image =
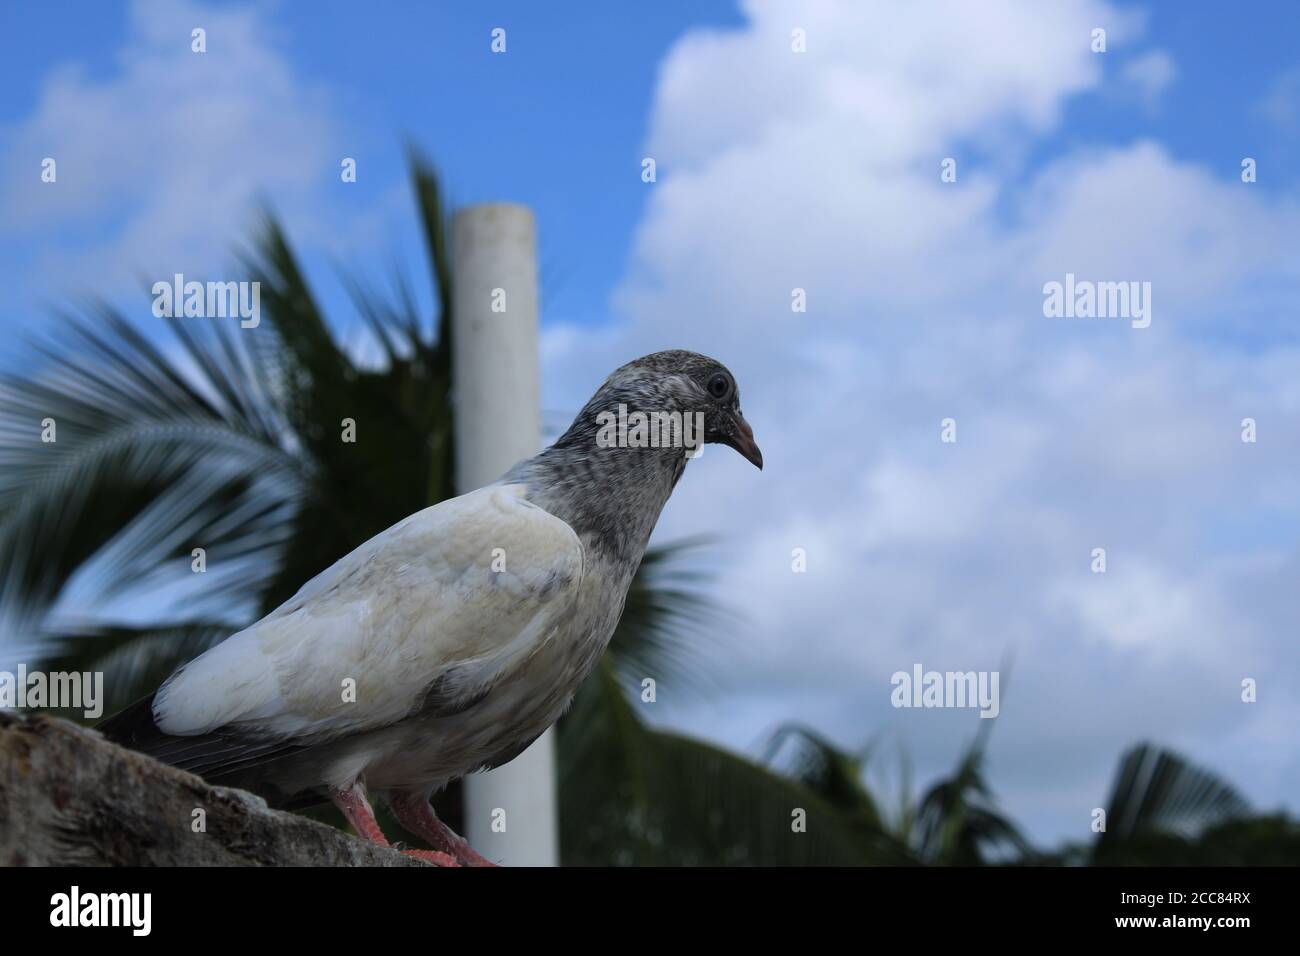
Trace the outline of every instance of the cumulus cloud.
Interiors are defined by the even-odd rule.
[[[6,209],[0,238],[21,241],[22,249],[40,249],[11,266],[49,278],[47,293],[66,294],[73,280],[102,293],[134,284],[137,276],[208,268],[228,254],[233,243],[247,236],[258,201],[273,196],[279,208],[305,217],[311,192],[337,170],[328,99],[296,76],[273,44],[271,29],[259,9],[139,0],[130,6],[127,40],[110,77],[92,76],[71,63],[51,70],[29,117],[0,132],[0,205]],[[57,161],[57,183],[43,183],[39,176],[43,158]],[[206,31],[207,53],[191,52],[191,31],[198,26]],[[87,238],[73,245],[44,241],[72,228]]]
[[[1015,661],[993,745],[994,776],[1010,809],[1042,838],[1083,838],[1122,748],[1143,737],[1180,747],[1215,766],[1265,806],[1300,786],[1300,769],[1278,745],[1278,727],[1296,724],[1299,674],[1287,626],[1300,604],[1284,580],[1299,571],[1295,417],[1300,354],[1282,332],[1300,281],[1288,241],[1300,225],[1297,203],[1178,158],[1157,141],[1085,145],[1034,166],[1070,98],[1140,81],[1155,94],[1176,72],[1158,51],[1110,79],[1088,41],[1095,25],[1131,46],[1140,42],[1142,22],[1106,3],[745,4],[745,28],[687,34],[664,59],[647,140],[659,172],[616,303],[618,322],[593,337],[555,329],[548,339],[549,407],[576,406],[592,382],[580,372],[668,346],[712,353],[733,367],[768,465],[760,476],[710,452],[679,487],[661,526],[663,536],[712,530],[729,542],[721,595],[749,611],[751,626],[729,645],[730,695],[673,711],[672,721],[748,748],[779,719],[808,719],[849,744],[886,729],[904,734],[924,770],[946,770],[975,727],[974,715],[891,709],[889,676],[918,662],[938,670],[994,669]],[[1042,286],[1069,273],[1088,280],[1152,282],[1153,322],[1044,318]],[[1241,704],[1239,680],[1266,675],[1270,700]],[[1261,423],[1257,445],[1240,441],[1242,418]],[[791,549],[807,550],[808,572],[791,573]],[[1092,574],[1090,553],[1107,548],[1108,572]],[[958,442],[940,442],[940,421],[955,418]],[[940,163],[957,159],[957,182],[940,182]],[[806,289],[808,312],[791,312],[793,288]],[[806,30],[807,53],[791,51],[792,29]]]

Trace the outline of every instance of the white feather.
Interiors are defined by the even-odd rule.
[[[154,715],[160,729],[174,735],[197,735],[225,726],[291,737],[358,733],[391,725],[419,708],[429,687],[438,680],[438,699],[453,707],[494,683],[548,641],[575,601],[584,572],[583,549],[569,525],[522,498],[524,486],[497,484],[420,511],[373,538],[308,582],[295,596],[266,617],[200,656],[171,677],[155,696]],[[348,680],[355,681],[355,703],[345,699]],[[504,562],[504,570],[493,570],[494,555]]]

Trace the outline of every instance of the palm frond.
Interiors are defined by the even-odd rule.
[[[708,671],[701,665],[708,652],[717,650],[719,636],[735,628],[735,616],[720,608],[705,590],[712,575],[700,559],[710,540],[698,536],[648,548],[627,595],[624,611],[607,651],[622,682],[639,693],[642,680],[653,677],[657,685],[698,692],[708,683]]]
[[[1011,820],[996,809],[994,798],[982,772],[992,721],[982,721],[978,732],[951,775],[935,783],[919,802],[914,821],[915,844],[922,859],[929,863],[944,865],[977,865],[989,862],[993,854],[1032,856],[1034,849]]]
[[[249,396],[264,383],[253,380],[240,387],[220,380],[239,353],[216,332],[202,336],[172,322],[194,366],[186,372],[138,333],[121,315],[105,307],[93,319],[66,319],[57,345],[47,340],[34,347],[48,362],[35,374],[0,378],[0,594],[4,630],[31,638],[76,574],[97,579],[100,593],[115,593],[141,581],[201,545],[219,551],[228,545],[247,553],[277,548],[283,514],[267,504],[268,489],[293,487],[301,478],[302,464],[279,443],[266,411]],[[242,505],[247,520],[232,528],[228,515],[233,505]],[[41,442],[41,421],[52,420],[55,441]],[[261,506],[251,507],[251,476],[256,476]]]
[[[1179,755],[1146,742],[1129,749],[1121,758],[1106,811],[1106,830],[1099,836],[1098,847],[1143,833],[1157,831],[1193,836],[1210,826],[1245,815],[1250,807],[1235,788],[1212,773],[1195,766]]]
[[[239,628],[229,623],[213,620],[150,624],[146,626],[89,626],[42,633],[43,643],[49,649],[41,666],[51,672],[102,673],[106,698],[102,703],[104,713],[111,714],[142,696],[140,688],[157,686],[176,668],[227,637]]]
[[[868,826],[881,830],[886,829],[885,820],[877,801],[865,784],[866,765],[873,751],[870,746],[855,754],[839,748],[813,729],[798,723],[786,723],[777,728],[769,738],[763,763],[770,767],[783,769],[785,774],[819,795],[850,817],[859,818]]]

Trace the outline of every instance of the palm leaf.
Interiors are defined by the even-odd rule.
[[[788,723],[777,728],[770,737],[764,762],[769,767],[784,766],[786,775],[813,791],[847,815],[859,818],[868,826],[880,830],[886,829],[884,817],[875,798],[865,785],[864,778],[872,747],[864,748],[861,753],[855,754],[842,750],[811,728],[795,723]]]
[[[719,651],[717,636],[735,628],[736,616],[721,609],[704,591],[711,577],[700,561],[709,540],[697,536],[649,548],[630,587],[622,615],[607,651],[621,681],[639,689],[644,678],[653,678],[659,687],[698,693],[709,682],[704,662],[708,652]],[[708,633],[712,639],[701,646],[702,633]]]
[[[910,862],[906,849],[881,831],[851,817],[804,786],[745,759],[698,740],[649,728],[636,716],[620,688],[612,663],[607,659],[580,690],[572,719],[562,724],[560,734],[560,785],[564,798],[561,825],[562,856],[566,865],[810,865],[855,865]],[[801,832],[794,827],[797,812],[801,812],[807,828]]]
[[[91,626],[43,635],[48,651],[42,667],[53,672],[102,672],[106,698],[102,703],[104,713],[111,714],[137,699],[139,685],[154,686],[160,683],[177,667],[229,636],[235,628],[223,621],[184,621],[144,626]]]
[[[992,721],[981,721],[979,730],[952,775],[935,783],[921,799],[915,815],[915,844],[922,859],[929,863],[944,865],[977,865],[990,862],[991,855],[998,853],[1031,856],[1035,851],[1012,822],[996,809],[991,790],[984,777],[983,766]]]
[[[0,378],[0,590],[5,630],[30,643],[76,574],[97,584],[100,595],[122,591],[171,565],[186,574],[189,567],[178,562],[195,544],[249,554],[279,546],[275,527],[284,517],[265,498],[269,487],[293,482],[302,464],[278,445],[262,411],[205,375],[223,359],[211,336],[202,344],[192,335],[187,342],[192,354],[209,351],[214,364],[198,364],[188,379],[114,311],[104,309],[95,328],[88,320],[66,321],[60,349],[38,344],[50,363],[35,376]],[[38,441],[41,420],[55,421],[57,441]],[[236,527],[228,520],[232,510],[245,517]]]
[[[1249,809],[1247,802],[1232,786],[1212,773],[1195,766],[1173,752],[1143,742],[1128,751],[1121,758],[1106,811],[1106,829],[1099,837],[1098,848],[1148,832],[1164,832],[1193,836],[1208,827],[1245,815]]]

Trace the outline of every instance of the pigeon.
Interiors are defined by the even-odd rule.
[[[493,865],[436,817],[429,799],[453,779],[510,762],[559,719],[611,640],[652,531],[688,460],[703,452],[702,443],[724,443],[761,470],[762,454],[742,413],[736,380],[722,364],[692,351],[668,350],[641,357],[613,371],[555,444],[515,466],[493,484],[418,511],[374,537],[313,578],[283,605],[176,670],[157,690],[100,725],[107,738],[219,784],[253,791],[284,810],[333,801],[360,837],[388,846],[367,795],[384,799],[401,826],[436,849],[402,851],[439,866]]]

